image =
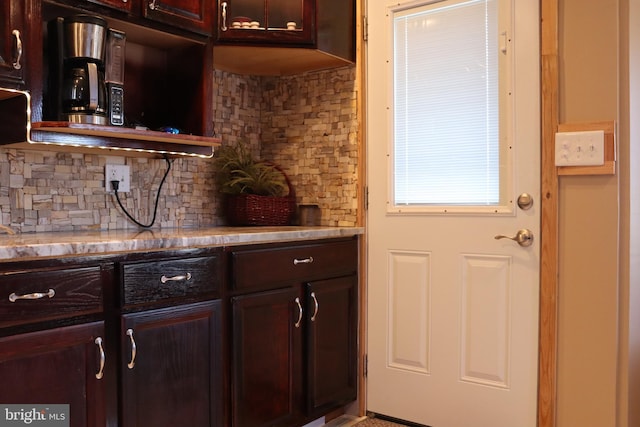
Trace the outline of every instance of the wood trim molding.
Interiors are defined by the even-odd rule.
[[[362,227],[366,225],[367,194],[366,183],[366,161],[367,157],[366,146],[366,82],[364,36],[366,28],[364,28],[365,2],[356,0],[356,96],[356,105],[358,122],[358,164],[357,168],[358,190],[358,204],[357,225]],[[357,412],[360,417],[366,415],[366,402],[367,398],[366,377],[367,325],[367,264],[366,253],[367,237],[366,233],[360,237],[359,299],[359,328],[360,334],[358,338],[359,349],[358,354],[359,359],[358,368],[358,393]]]
[[[555,164],[555,134],[558,128],[559,117],[558,20],[558,0],[541,0],[541,132],[542,136],[541,163],[541,231],[539,323],[538,420],[538,427],[556,427],[557,384],[558,287],[558,177]]]

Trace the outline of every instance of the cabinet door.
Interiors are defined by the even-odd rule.
[[[191,31],[209,35],[211,34],[213,4],[212,0],[143,0],[144,16],[149,19],[165,23]]]
[[[357,275],[349,276],[314,282],[307,284],[307,368],[307,406],[308,416],[321,415],[334,408],[347,404],[357,397]]]
[[[311,0],[218,0],[218,41],[224,41],[279,45],[314,45],[316,30],[315,1]]]
[[[221,379],[221,341],[220,332],[221,312],[219,300],[147,311],[124,315],[122,319],[122,400],[123,427],[172,427],[179,426],[200,427],[223,426],[222,416],[223,389]]]
[[[103,5],[127,12],[131,12],[132,8],[132,4],[134,0],[88,0],[91,2]]]
[[[103,359],[104,353],[101,341],[104,336],[104,326],[102,321],[88,324],[70,326],[0,338],[0,375],[3,385],[0,389],[0,400],[1,404],[32,405],[37,406],[69,404],[70,427],[96,427],[105,425],[105,377],[99,374],[116,375],[113,367],[106,372],[101,370],[101,360],[105,360],[107,368],[111,361]]]
[[[3,86],[18,89],[23,88],[24,84],[24,51],[25,47],[23,42],[26,34],[25,27],[25,2],[22,0],[4,0],[0,6],[0,86]]]
[[[291,425],[299,414],[297,408],[301,408],[302,374],[301,354],[302,346],[301,340],[303,323],[302,303],[298,289],[286,289],[240,296],[232,299],[232,322],[233,326],[231,367],[232,383],[232,427],[255,427]]]

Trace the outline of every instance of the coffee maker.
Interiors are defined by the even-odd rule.
[[[114,43],[111,33],[117,31],[109,29],[106,20],[93,15],[75,15],[68,17],[58,17],[48,23],[48,41],[49,76],[45,99],[45,117],[49,120],[101,125],[124,125],[122,86],[124,70],[124,34],[119,31]],[[105,78],[105,67],[112,75],[116,69],[119,73],[112,103],[107,90],[107,84]],[[108,40],[110,49],[116,46],[109,56],[114,58],[114,66],[110,67],[106,66]]]

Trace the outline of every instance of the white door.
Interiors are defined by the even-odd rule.
[[[538,0],[466,0],[412,1],[368,0],[366,10],[368,20],[367,73],[368,266],[367,411],[434,427],[532,427],[536,426],[540,210],[539,17]],[[500,236],[515,237],[519,230],[530,230],[534,241],[522,238],[520,243]],[[532,207],[519,208],[517,201],[524,192],[534,201]]]

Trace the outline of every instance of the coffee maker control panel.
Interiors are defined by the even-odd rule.
[[[124,126],[123,102],[123,98],[124,92],[121,86],[112,84],[108,84],[109,86],[109,109],[108,113],[109,117],[109,124],[117,126]]]

